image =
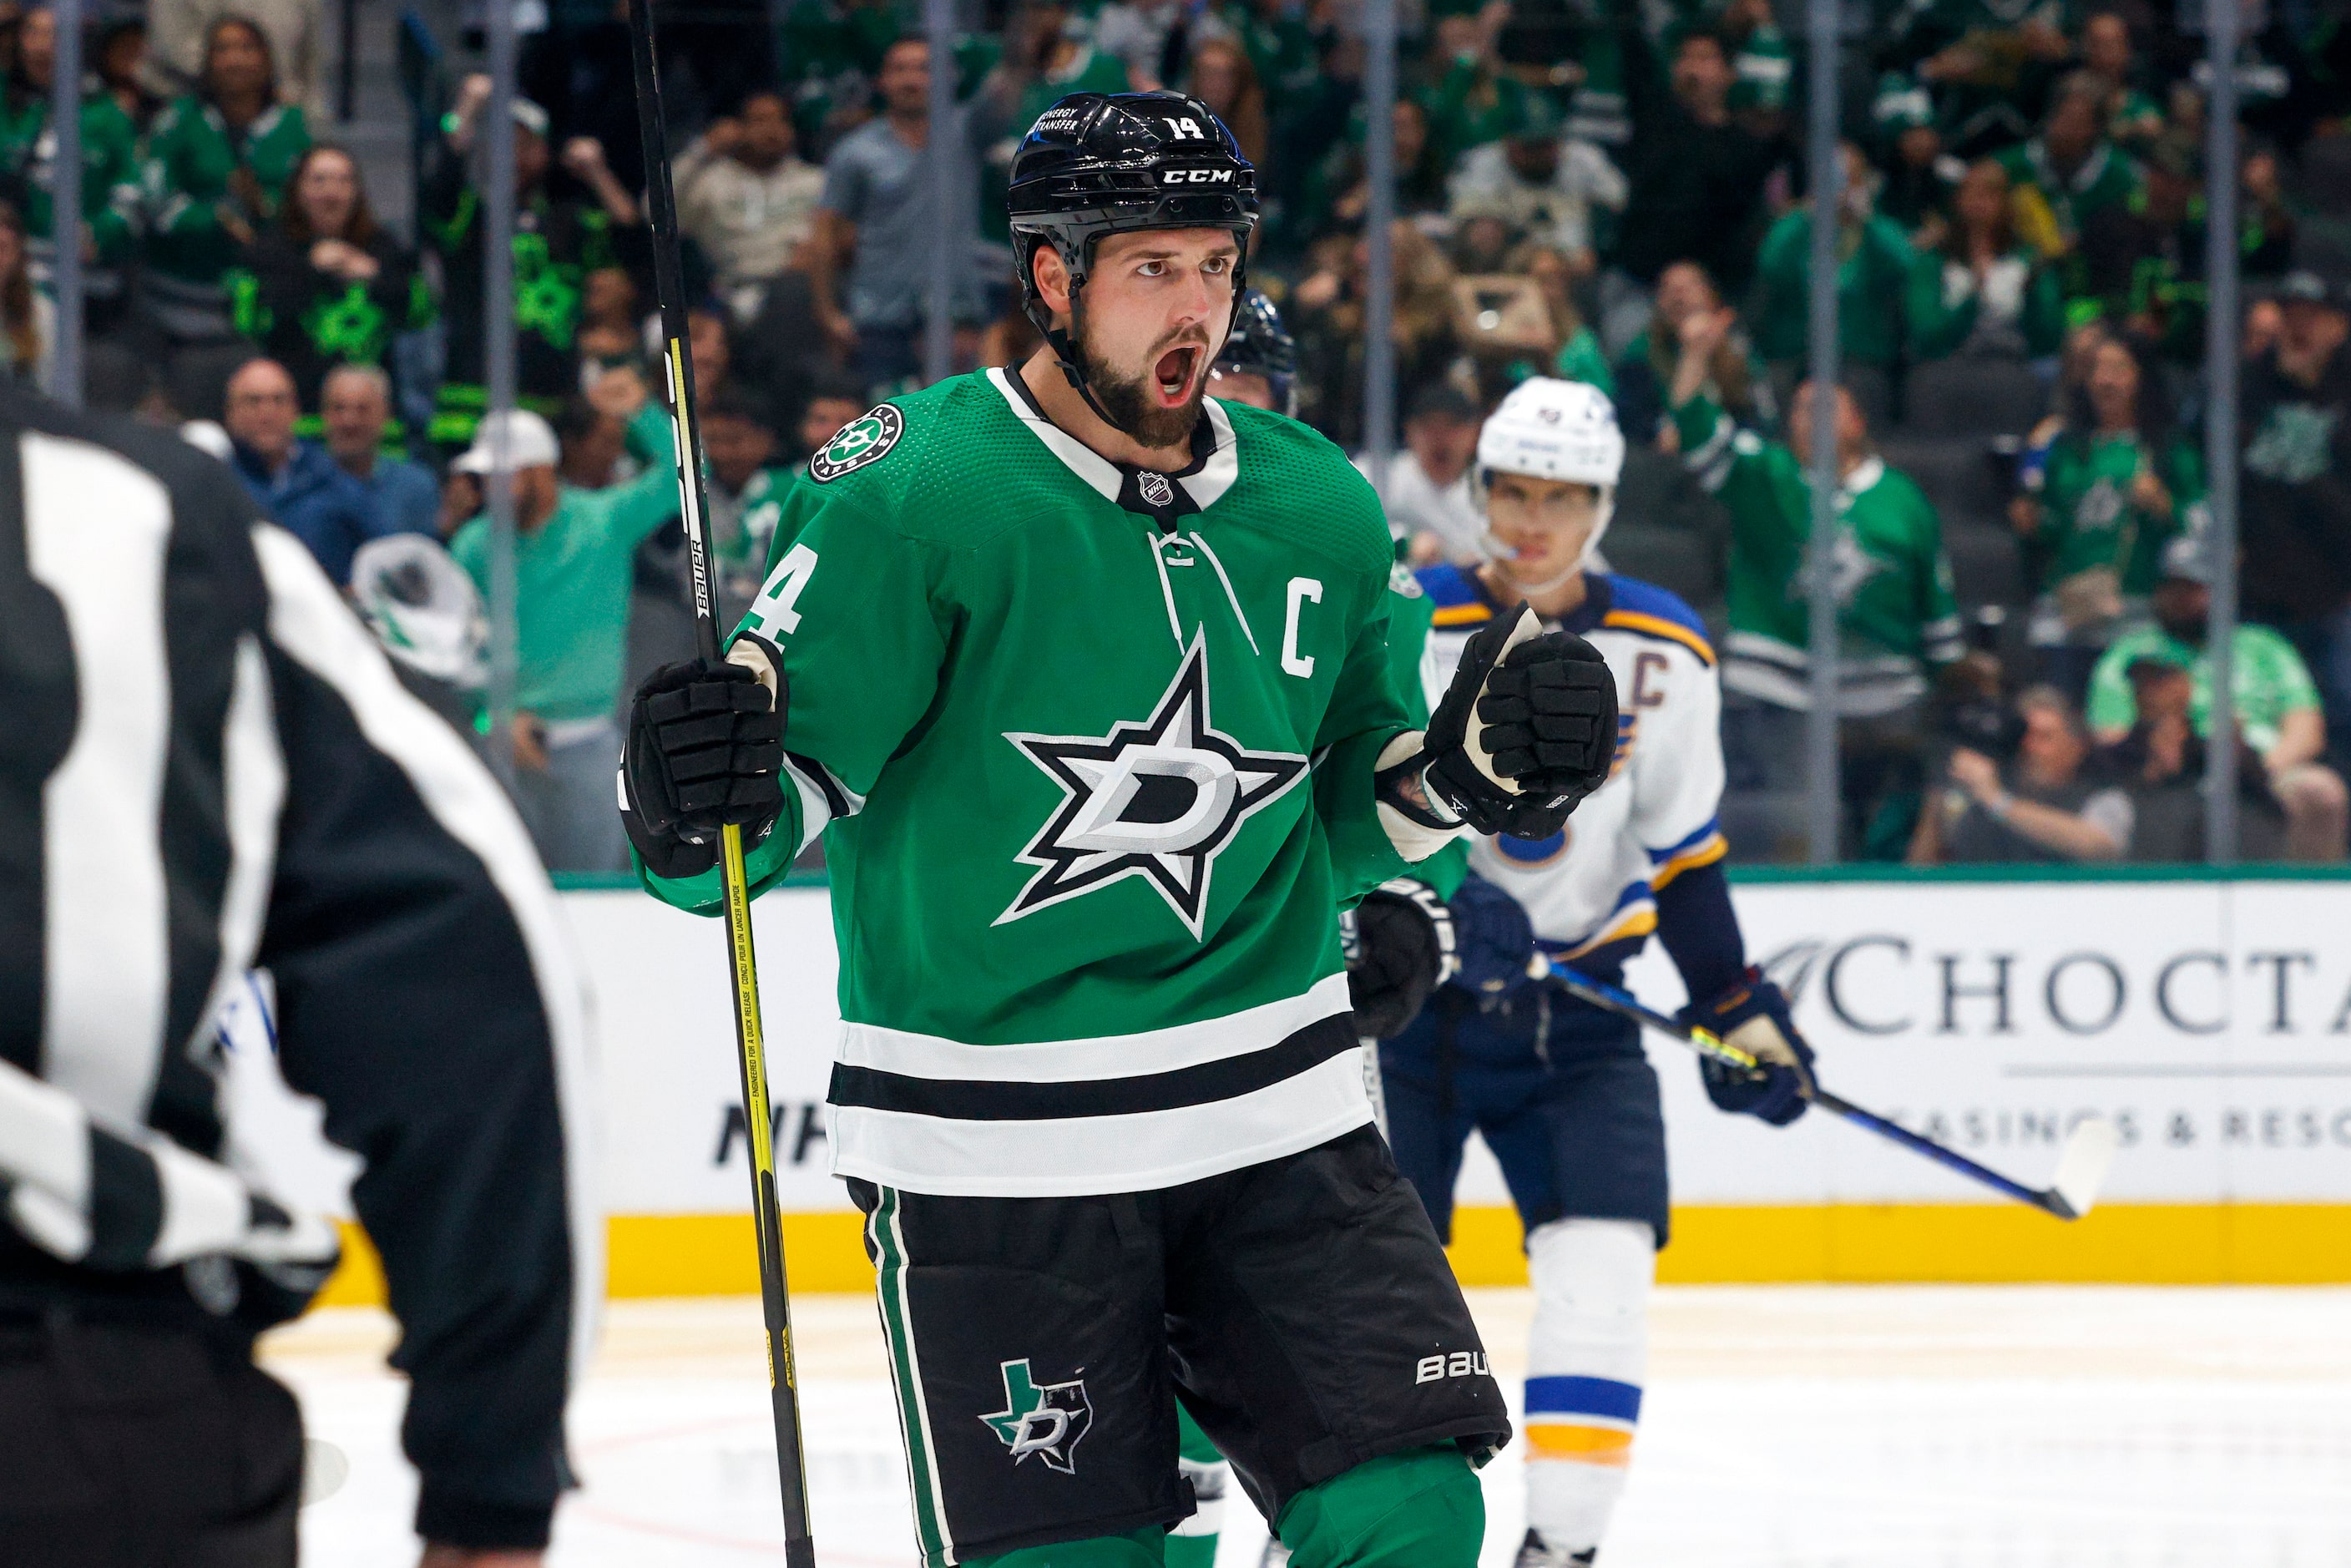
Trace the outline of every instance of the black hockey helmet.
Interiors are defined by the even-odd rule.
[[[1234,275],[1236,320],[1242,308],[1247,247],[1259,218],[1255,170],[1225,124],[1199,99],[1179,92],[1078,94],[1061,99],[1041,115],[1017,149],[1009,177],[1008,213],[1027,314],[1057,354],[1066,376],[1107,421],[1078,371],[1073,344],[1056,328],[1036,288],[1032,262],[1038,244],[1051,244],[1071,276],[1073,309],[1090,270],[1095,246],[1104,235],[1154,229],[1222,227],[1233,230],[1243,253]]]
[[[1250,288],[1242,295],[1236,318],[1213,368],[1229,373],[1259,375],[1267,381],[1280,412],[1294,417],[1296,410],[1295,384],[1297,360],[1295,340],[1283,326],[1278,308],[1263,292]]]

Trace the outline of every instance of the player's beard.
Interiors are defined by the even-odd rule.
[[[1118,375],[1093,349],[1082,323],[1075,343],[1079,371],[1113,424],[1148,448],[1174,448],[1188,443],[1199,417],[1207,382],[1207,367],[1213,350],[1206,333],[1196,330],[1179,331],[1155,346],[1144,359],[1143,371],[1131,377]],[[1148,380],[1160,359],[1173,349],[1196,348],[1187,397],[1181,405],[1171,408],[1157,404],[1151,399]]]

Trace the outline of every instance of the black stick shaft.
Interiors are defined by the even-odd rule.
[[[738,1051],[739,1084],[748,1133],[753,1200],[788,1564],[792,1568],[815,1568],[779,1210],[756,965],[740,830],[731,825],[723,829],[721,859]],[[718,658],[721,642],[684,294],[679,256],[679,237],[649,0],[630,0],[629,13],[658,303],[665,350],[664,367],[673,407],[681,505],[693,576],[698,649],[704,659]]]
[[[705,660],[719,657],[722,631],[717,621],[716,591],[701,461],[701,436],[695,413],[688,316],[680,256],[680,240],[649,0],[629,0],[628,9],[646,184],[644,197],[652,236],[658,309],[665,351],[664,367],[676,416],[675,434],[684,527],[692,572],[698,650]]]

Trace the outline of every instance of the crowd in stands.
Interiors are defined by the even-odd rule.
[[[2155,0],[1870,0],[1839,50],[1836,418],[1843,855],[1912,861],[2177,859],[2202,853],[2211,556],[2205,531],[2205,217],[2214,181],[2235,182],[2241,273],[2241,612],[2233,675],[2248,855],[2343,858],[2351,721],[2351,25],[2345,0],[2243,0],[2239,167],[2205,168],[2205,42]],[[1405,559],[1475,559],[1482,544],[1471,464],[1481,414],[1531,374],[1586,380],[1612,394],[1633,450],[1606,549],[1615,566],[1677,591],[1716,627],[1726,689],[1727,831],[1745,859],[1802,853],[1809,674],[1812,207],[1802,129],[1811,69],[1797,8],[1760,0],[1439,0],[1407,12],[1395,112],[1394,350],[1402,447],[1375,472]],[[796,466],[876,398],[921,382],[934,247],[946,246],[957,369],[1028,354],[1001,197],[1019,135],[1067,92],[1182,88],[1214,108],[1259,166],[1265,216],[1251,269],[1297,338],[1301,416],[1353,452],[1364,444],[1368,201],[1359,12],[1341,0],[987,0],[983,27],[939,48],[902,0],[798,0],[770,8],[697,0],[664,26],[675,169],[725,596],[747,601]],[[80,225],[91,402],[172,422],[216,421],[235,469],[340,580],[383,537],[437,538],[486,591],[485,76],[453,74],[423,135],[413,235],[379,221],[360,159],[325,134],[317,0],[162,0],[88,37]],[[690,636],[648,328],[652,285],[625,33],[605,6],[533,6],[515,117],[514,319],[520,413],[500,436],[521,475],[519,796],[555,865],[617,869],[622,850],[595,783],[625,681]],[[0,22],[0,368],[43,376],[52,345],[54,18],[7,0]],[[954,71],[951,122],[932,122],[930,76]]]

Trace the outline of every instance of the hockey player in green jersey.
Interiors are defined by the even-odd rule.
[[[844,1024],[829,1097],[833,1165],[864,1213],[908,1454],[918,1540],[929,1568],[1155,1568],[1192,1500],[1177,1479],[1176,1401],[1196,1418],[1304,1568],[1470,1568],[1483,1531],[1474,1465],[1508,1439],[1505,1403],[1432,1229],[1372,1126],[1333,912],[1470,830],[1550,833],[1605,775],[1616,727],[1614,685],[1587,643],[1499,621],[1418,731],[1388,676],[1389,538],[1374,495],[1327,441],[1281,417],[1202,398],[1207,371],[1232,320],[1256,208],[1253,168],[1207,108],[1177,94],[1083,95],[1055,104],[1019,147],[1008,202],[1029,307],[1047,346],[1025,364],[954,379],[875,409],[835,435],[788,500],[771,572],[724,662],[666,667],[639,689],[622,768],[626,823],[653,892],[687,909],[716,910],[718,828],[742,826],[754,884],[766,885],[822,830],[831,867]]]
[[[1455,842],[1366,895],[1364,907],[1342,914],[1343,949],[1347,964],[1351,1004],[1364,1036],[1365,1084],[1384,1134],[1377,1038],[1419,1008],[1429,988],[1450,972],[1450,919],[1441,901],[1467,873],[1466,846]],[[1296,349],[1276,307],[1263,293],[1249,289],[1208,373],[1208,389],[1219,401],[1295,415]],[[1209,1568],[1216,1559],[1231,1468],[1195,1420],[1179,1407],[1179,1451],[1183,1474],[1194,1490],[1196,1511],[1170,1532],[1165,1546],[1165,1568]],[[1427,645],[1432,605],[1411,571],[1399,564],[1391,573],[1387,640],[1391,679],[1413,723],[1426,722],[1428,706],[1426,672],[1435,665]],[[1378,947],[1383,962],[1367,964],[1358,920],[1368,919],[1398,935]],[[1433,910],[1434,919],[1395,915],[1398,901]]]

